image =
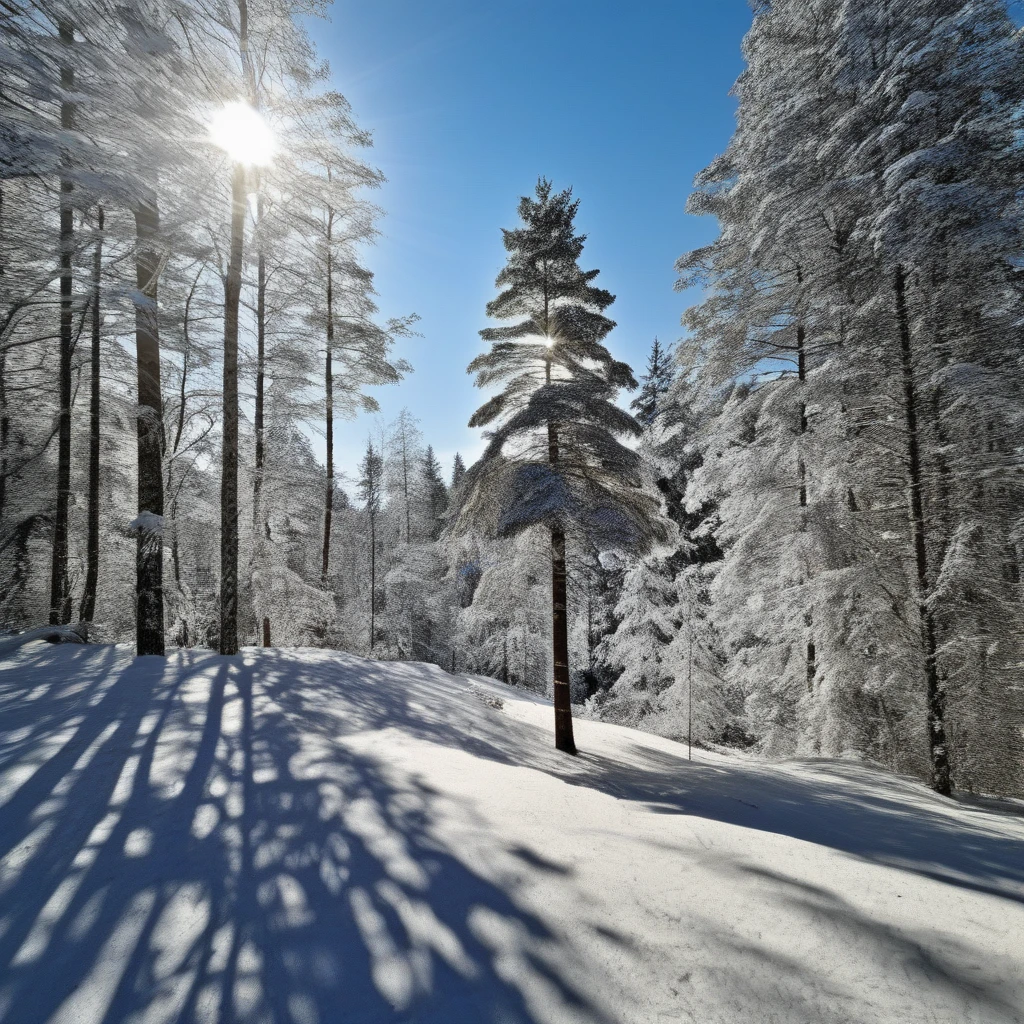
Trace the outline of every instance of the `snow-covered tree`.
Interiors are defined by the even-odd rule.
[[[673,360],[672,349],[663,347],[656,336],[648,360],[646,372],[640,378],[641,386],[637,396],[630,405],[642,427],[650,427],[663,411],[666,397],[670,390],[673,378]]]
[[[431,445],[427,445],[422,457],[420,488],[420,498],[425,524],[425,536],[433,541],[438,541],[444,524],[444,518],[449,502],[449,493],[441,474],[441,468]]]
[[[676,632],[676,590],[674,576],[666,558],[648,555],[633,562],[624,572],[621,590],[614,612],[617,625],[614,632],[604,640],[603,659],[616,676],[612,712],[615,718],[636,725],[653,710],[656,697],[671,684],[672,678],[665,660],[667,650]]]
[[[470,426],[492,426],[486,451],[465,475],[459,514],[461,522],[500,536],[512,536],[533,526],[544,525],[550,534],[552,578],[552,627],[556,747],[575,753],[571,715],[566,568],[567,539],[575,534],[593,546],[643,550],[658,529],[658,503],[644,487],[641,460],[618,439],[639,434],[637,421],[614,403],[620,389],[636,387],[629,367],[613,358],[602,342],[615,324],[603,314],[615,297],[592,284],[599,271],[583,271],[578,264],[586,238],[575,232],[574,220],[578,207],[569,190],[554,192],[549,181],[541,179],[533,197],[522,197],[518,208],[522,226],[502,233],[509,260],[495,282],[502,292],[487,305],[488,316],[515,323],[480,331],[492,349],[469,364],[479,387],[504,386],[473,415]]]
[[[722,233],[713,244],[680,260],[681,284],[710,287],[708,298],[687,314],[697,407],[704,410],[700,460],[687,501],[713,508],[725,557],[712,585],[716,622],[730,655],[728,678],[746,691],[749,719],[765,750],[859,751],[926,774],[939,792],[948,792],[957,767],[950,765],[947,722],[954,690],[966,711],[981,681],[1002,691],[1007,718],[1020,719],[1005,666],[1016,657],[1012,527],[998,510],[1013,489],[1008,464],[995,453],[1009,449],[1019,387],[1019,359],[994,339],[1014,338],[1015,256],[1020,241],[1012,168],[1019,155],[1010,126],[1019,103],[1019,77],[1010,72],[1019,43],[1004,3],[910,2],[898,6],[786,0],[759,8],[744,47],[749,66],[738,82],[738,128],[726,153],[699,176],[690,210],[717,216]],[[939,585],[942,565],[954,566],[949,582],[975,558],[981,575],[994,569],[989,635],[982,641],[958,603],[963,584]],[[969,730],[962,731],[961,757],[979,764]],[[994,546],[973,548],[966,536],[985,537]]]
[[[453,461],[453,468],[451,482],[451,489],[454,490],[461,483],[466,471],[465,465],[460,453],[456,452]]]

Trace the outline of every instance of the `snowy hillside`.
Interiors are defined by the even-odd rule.
[[[0,661],[0,1018],[5,1024],[228,1021],[304,1024],[407,1022],[514,1024],[935,1022],[1024,1022],[1024,818],[1015,804],[988,808],[947,802],[909,781],[843,762],[762,764],[744,758],[697,754],[657,737],[590,722],[577,722],[578,759],[551,750],[551,707],[488,681],[448,675],[432,666],[373,662],[325,651],[248,651],[232,659],[193,651],[136,660],[124,648],[32,645]]]

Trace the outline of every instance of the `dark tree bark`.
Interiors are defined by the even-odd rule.
[[[370,629],[369,648],[371,655],[374,648],[375,638],[376,578],[376,516],[370,516],[371,534],[371,577],[370,600]]]
[[[405,428],[403,425],[402,450],[403,482],[403,492],[406,526],[406,544],[411,544],[411,521],[409,491],[408,466],[408,438],[405,432]],[[433,503],[433,494],[431,498]]]
[[[555,725],[555,745],[558,750],[571,754],[577,753],[573,732],[569,670],[567,598],[565,549],[566,544],[564,531],[554,527],[551,532],[552,560],[552,603]]]
[[[7,506],[7,479],[10,471],[9,466],[8,451],[10,440],[10,419],[7,399],[6,378],[6,350],[0,347],[0,537],[2,537],[5,529]]]
[[[801,447],[798,465],[799,487],[799,500],[801,512],[801,530],[806,530],[806,513],[808,502],[807,472],[803,449],[803,440],[807,433],[809,425],[806,402],[802,399],[799,406],[799,435],[801,439]],[[805,614],[805,624],[808,630],[805,657],[807,691],[813,694],[816,671],[816,647],[813,634],[813,614],[808,610]],[[802,320],[797,323],[797,359],[798,379],[802,390],[807,378],[806,337],[805,325]],[[797,267],[797,281],[801,286],[803,282],[802,267]]]
[[[180,594],[182,589],[181,578],[181,569],[179,543],[176,528],[172,534],[171,552],[172,560],[172,569],[175,586]],[[172,521],[176,522],[178,509],[177,504],[177,498],[175,497],[171,505],[171,515]]]
[[[232,205],[230,250],[225,285],[221,492],[221,565],[219,650],[222,655],[235,655],[238,650],[238,428],[239,409],[238,396],[238,336],[245,205],[245,169],[239,163],[234,169],[232,180]]]
[[[255,451],[255,468],[253,488],[253,524],[254,532],[261,528],[261,501],[265,460],[265,432],[264,419],[266,356],[266,261],[263,242],[259,237],[264,215],[264,201],[261,193],[257,200],[257,228],[259,249],[257,257],[257,303],[256,316],[257,338],[257,356],[254,415]]]
[[[59,350],[58,388],[59,392],[57,490],[53,537],[49,620],[51,624],[68,624],[71,617],[71,598],[68,581],[68,523],[71,481],[71,413],[73,340],[72,335],[72,300],[74,233],[72,198],[73,184],[68,175],[69,159],[66,152],[62,159],[64,170],[60,183],[59,275],[60,279]],[[61,102],[61,126],[64,131],[73,130],[75,120],[75,104],[66,98]],[[66,20],[58,23],[59,40],[69,55],[74,42],[74,26]],[[74,70],[68,64],[60,68],[60,81],[65,97],[72,93],[75,87]]]
[[[951,795],[950,769],[945,729],[945,695],[939,683],[937,659],[936,628],[933,614],[928,603],[930,587],[919,428],[918,401],[914,377],[912,343],[906,296],[906,276],[904,267],[896,267],[894,278],[896,311],[900,340],[901,365],[908,447],[908,481],[911,535],[915,558],[917,598],[923,649],[927,698],[928,734],[932,789],[942,795]]]
[[[135,212],[137,241],[136,260],[137,289],[136,310],[136,330],[138,401],[137,425],[138,443],[138,508],[140,520],[137,538],[136,608],[137,650],[138,655],[164,655],[163,560],[163,411],[161,389],[158,317],[158,278],[160,266],[155,246],[159,225],[159,216],[155,198],[139,204]],[[148,529],[144,514],[159,517],[160,528]]]
[[[813,694],[817,670],[816,661],[816,646],[813,633],[813,613],[808,610],[805,615],[805,622],[808,632],[805,657],[806,663],[806,680],[808,693]],[[806,512],[808,505],[808,492],[806,464],[801,450],[798,468],[799,476],[799,491],[802,525],[801,529],[806,529]],[[806,381],[806,356],[805,327],[801,322],[797,329],[798,378],[802,386]],[[799,429],[801,440],[807,435],[809,425],[806,401],[801,401],[799,409],[800,422]]]
[[[82,622],[91,623],[94,617],[98,580],[99,552],[100,434],[100,373],[101,311],[101,287],[104,211],[100,205],[97,215],[97,238],[93,256],[93,278],[91,322],[90,379],[90,417],[87,513],[86,575],[79,616]]]
[[[326,233],[326,329],[325,388],[326,466],[327,476],[325,498],[324,528],[322,554],[322,584],[326,589],[328,582],[335,482],[334,453],[333,359],[334,329],[333,300],[333,266],[331,249],[334,211],[328,209]],[[372,646],[372,633],[371,629],[371,650]]]
[[[263,512],[262,500],[265,466],[265,387],[266,365],[266,301],[267,283],[266,260],[262,231],[264,216],[264,199],[261,192],[257,200],[257,228],[259,248],[257,258],[257,365],[254,419],[255,441],[255,464],[253,506],[253,528],[255,537],[262,532],[267,541],[270,537],[269,522]],[[262,645],[268,648],[271,644],[270,617],[264,616],[262,620]]]
[[[565,535],[563,529],[552,527],[551,533],[552,585],[553,698],[555,717],[555,745],[558,750],[572,754],[577,754],[574,738],[571,704],[568,645],[567,586],[565,554]],[[550,307],[547,264],[545,260],[543,283],[543,326],[545,337],[550,334]],[[549,465],[557,465],[559,458],[558,425],[551,422],[548,426]],[[551,360],[547,359],[545,370],[545,380],[548,385],[552,382]]]
[[[8,448],[10,433],[10,420],[7,399],[6,376],[6,347],[0,346],[0,538],[3,537],[7,503],[7,478],[9,470]],[[2,281],[5,269],[3,260],[6,252],[4,234],[4,192],[0,187],[0,281]]]
[[[575,755],[577,750],[574,740],[570,687],[567,602],[566,545],[565,532],[559,527],[551,527],[552,591],[553,681],[555,721],[555,745],[558,750]],[[555,465],[559,458],[559,444],[557,424],[550,424],[548,428],[549,452],[549,463]]]

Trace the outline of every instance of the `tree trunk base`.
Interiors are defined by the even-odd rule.
[[[556,681],[554,688],[555,731],[555,745],[557,750],[574,755],[578,753],[574,740],[573,721],[568,684]]]

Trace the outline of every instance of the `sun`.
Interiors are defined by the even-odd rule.
[[[244,101],[231,101],[216,111],[210,121],[209,134],[213,143],[226,152],[234,162],[249,166],[265,166],[271,163],[276,147],[272,130],[260,113]]]

